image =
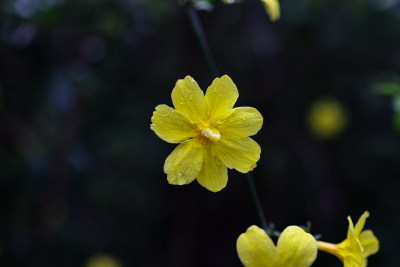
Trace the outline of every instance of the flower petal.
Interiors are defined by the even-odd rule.
[[[167,158],[164,165],[164,171],[167,175],[168,182],[171,184],[180,185],[187,184],[193,181],[197,176],[201,169],[203,161],[203,149],[201,144],[195,139],[191,139],[184,142],[177,146],[174,150]]]
[[[366,220],[369,216],[369,212],[367,211],[365,211],[359,219],[357,223],[356,224],[354,232],[355,236],[358,236],[361,232],[365,224]]]
[[[233,136],[240,136],[245,137],[254,135],[261,129],[263,122],[263,116],[259,113],[257,109],[250,107],[237,107],[239,108],[234,108],[232,114],[227,118],[223,121],[220,122],[218,128],[221,134],[225,134]]]
[[[337,254],[339,258],[343,261],[345,267],[360,267],[362,264],[362,247],[358,239],[358,238],[353,235],[349,238],[346,239],[337,245]]]
[[[317,254],[317,243],[314,237],[310,234],[305,232],[304,230],[297,226],[289,226],[283,231],[278,240],[277,248],[279,257],[279,266],[292,267],[309,267],[315,261]]]
[[[347,256],[343,259],[343,263],[344,267],[358,267],[362,266],[362,259],[357,257],[354,255],[345,255]]]
[[[208,88],[205,97],[207,105],[209,112],[209,119],[212,121],[217,122],[228,117],[231,113],[234,105],[238,97],[238,91],[236,86],[233,82],[229,76],[225,75],[220,78],[215,78],[211,85]]]
[[[367,257],[378,252],[379,248],[379,241],[371,230],[366,230],[362,232],[361,233],[358,238],[363,248],[363,254],[362,252],[363,257]]]
[[[238,255],[242,264],[246,267],[264,267],[275,266],[274,263],[277,259],[277,250],[275,246],[270,238],[265,231],[258,227],[254,225],[248,228],[246,232],[241,234],[237,240],[237,244],[236,244]]]
[[[350,216],[347,217],[347,218],[349,222],[347,237],[347,240],[352,240],[350,239],[354,238],[355,234],[354,233],[354,225],[352,220]]]
[[[261,0],[265,8],[267,13],[269,16],[271,21],[273,22],[280,18],[280,8],[279,1],[277,0]]]
[[[368,263],[368,262],[367,258],[363,258],[362,260],[362,264],[361,267],[366,267]]]
[[[212,153],[212,145],[207,145],[204,149],[204,155],[203,164],[200,172],[197,177],[199,184],[211,191],[214,192],[220,191],[222,189],[227,185],[228,178],[227,167],[216,157]]]
[[[151,119],[152,123],[150,127],[160,138],[170,143],[179,143],[192,137],[198,134],[195,132],[196,126],[190,123],[190,121],[183,115],[179,112],[172,108],[166,105],[158,105],[155,110]]]
[[[246,173],[252,170],[256,167],[256,164],[260,157],[261,149],[259,145],[255,141],[249,137],[241,138],[234,138],[225,135],[221,135],[221,139],[217,142],[213,143],[215,155],[229,168],[231,169],[233,168],[242,173]]]
[[[171,94],[173,104],[175,108],[189,119],[190,121],[195,123],[206,118],[206,104],[204,94],[200,88],[195,80],[191,76],[186,76],[185,78],[177,81],[175,86]]]

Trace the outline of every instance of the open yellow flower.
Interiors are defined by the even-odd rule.
[[[152,117],[151,129],[162,139],[171,143],[180,143],[167,158],[164,165],[164,171],[170,184],[181,185],[190,183],[196,178],[199,183],[210,191],[217,192],[225,187],[228,179],[227,168],[233,168],[244,174],[254,169],[260,157],[261,150],[259,145],[249,137],[257,133],[262,127],[263,119],[261,115],[255,108],[247,107],[233,108],[238,96],[238,91],[231,78],[226,75],[220,78],[216,78],[208,88],[205,95],[193,78],[189,76],[177,81],[171,95],[175,109],[165,105],[158,105]]]
[[[278,0],[261,0],[261,1],[265,8],[267,13],[269,16],[271,21],[273,22],[279,19],[280,17],[280,5]]]
[[[378,252],[379,248],[379,240],[375,236],[371,230],[362,231],[365,224],[366,218],[369,217],[369,213],[366,211],[359,219],[355,227],[349,215],[348,219],[349,223],[347,238],[339,244],[333,244],[321,241],[317,242],[319,250],[332,254],[339,258],[344,264],[344,267],[363,267],[367,266],[367,257]]]
[[[273,242],[264,230],[254,225],[249,227],[246,232],[240,235],[237,241],[237,249],[238,255],[242,263],[246,267],[310,267],[315,260],[317,255],[317,246],[316,241],[313,236],[306,232],[298,226],[289,226],[283,231],[278,240],[277,246],[275,246]]]

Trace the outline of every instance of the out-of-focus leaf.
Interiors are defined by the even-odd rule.
[[[400,84],[392,82],[383,82],[382,83],[378,83],[375,85],[376,91],[383,95],[398,96],[400,96]]]
[[[393,118],[393,128],[396,132],[400,132],[400,112],[398,112],[398,114],[397,112]]]

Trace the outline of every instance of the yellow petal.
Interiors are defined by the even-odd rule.
[[[263,116],[259,113],[257,109],[250,107],[237,107],[239,108],[234,108],[232,113],[229,117],[224,120],[220,122],[218,128],[221,134],[225,134],[233,136],[240,136],[245,137],[254,135],[261,129],[263,122]]]
[[[261,0],[265,8],[268,15],[269,15],[270,19],[272,22],[275,21],[280,18],[280,8],[279,1],[277,0]]]
[[[354,225],[352,220],[350,216],[348,216],[349,225],[348,229],[347,238],[349,240],[354,237],[355,233],[354,235]]]
[[[362,265],[361,261],[360,263],[356,260],[352,258],[348,258],[350,257],[343,259],[343,266],[346,267],[361,267]]]
[[[200,88],[195,80],[191,76],[187,76],[183,79],[178,80],[171,94],[172,99],[174,107],[180,112],[188,118],[191,122],[196,123],[206,118],[206,106],[204,94]]]
[[[304,230],[297,226],[288,226],[282,233],[279,238],[278,242],[277,247],[279,258],[279,266],[292,267],[309,267],[315,261],[317,254],[317,243],[314,237],[310,234],[305,232]]]
[[[275,246],[270,238],[265,232],[265,231],[258,227],[254,225],[249,227],[246,232],[241,234],[237,240],[237,249],[238,255],[242,263],[246,267],[266,267],[273,266],[277,259],[277,250]]]
[[[367,258],[363,258],[362,262],[362,266],[360,267],[366,267],[368,262]]]
[[[359,219],[357,223],[356,224],[354,232],[354,233],[357,237],[361,232],[365,224],[366,220],[369,216],[369,212],[367,211],[365,211]]]
[[[378,252],[379,248],[379,241],[371,230],[366,230],[362,232],[361,233],[358,238],[362,247],[363,247],[363,254],[362,252],[363,257],[367,257]]]
[[[229,76],[225,75],[220,78],[216,78],[208,88],[205,97],[207,105],[209,112],[209,119],[212,121],[217,122],[228,117],[232,113],[232,109],[238,97],[238,91],[236,86],[233,82]]]
[[[203,149],[201,144],[195,139],[191,139],[184,142],[177,146],[174,150],[167,158],[164,165],[164,171],[167,175],[168,182],[171,184],[180,185],[187,184],[193,181],[197,176],[201,169],[203,161]]]
[[[151,119],[152,123],[150,127],[160,138],[168,142],[173,143],[179,143],[192,137],[198,134],[195,132],[196,126],[191,123],[186,117],[179,112],[172,108],[166,105],[158,105],[155,110]]]
[[[345,267],[360,267],[362,264],[362,247],[358,239],[354,236],[352,237],[347,239],[343,241],[339,244],[337,246],[337,252],[338,256],[343,262]]]
[[[227,168],[217,157],[213,156],[212,151],[212,145],[207,145],[204,149],[204,155],[203,164],[200,172],[197,178],[199,184],[211,191],[215,192],[219,191],[224,188],[227,184],[228,179]]]
[[[249,137],[241,138],[233,138],[229,136],[222,135],[220,141],[213,143],[215,155],[229,168],[231,169],[233,168],[242,173],[246,173],[252,170],[256,167],[256,164],[260,157],[261,149],[259,145],[255,141]]]

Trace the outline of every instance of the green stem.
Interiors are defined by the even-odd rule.
[[[200,46],[207,64],[208,68],[210,72],[213,77],[212,78],[218,77],[218,73],[216,65],[212,55],[205,35],[196,9],[193,7],[191,3],[187,3],[186,7],[191,23],[193,29],[197,37]]]
[[[269,230],[267,222],[262,208],[260,200],[258,196],[252,173],[248,172],[246,175],[247,180],[251,195],[252,195],[253,202],[255,206],[261,225],[268,234],[269,232]]]
[[[197,11],[192,5],[192,4],[189,0],[186,6],[187,10],[191,23],[191,24],[199,42],[202,51],[212,78],[218,77],[218,73],[216,65],[208,45],[208,43],[201,24]],[[262,226],[269,233],[267,223],[257,192],[252,174],[249,172],[246,176],[251,195]]]

